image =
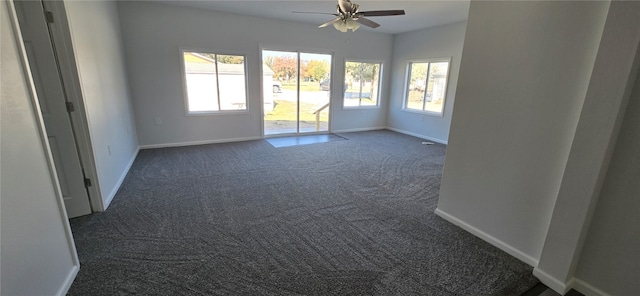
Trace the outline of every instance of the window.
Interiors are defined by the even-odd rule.
[[[343,105],[345,108],[378,106],[378,100],[380,84],[380,78],[382,67],[381,63],[372,63],[349,61],[345,61],[345,73],[344,92]]]
[[[413,110],[441,115],[442,114],[446,95],[448,71],[449,67],[449,59],[440,59],[421,62],[411,62],[408,64],[406,89],[405,94],[405,104],[404,106],[406,110]]]
[[[246,74],[245,57],[241,55],[226,55],[209,52],[204,52],[182,51],[186,89],[186,101],[188,114],[194,114],[233,111],[247,111],[246,80],[245,72]]]

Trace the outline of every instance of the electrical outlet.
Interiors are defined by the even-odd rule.
[[[112,155],[110,145],[107,145],[107,147],[108,155],[111,156]]]
[[[161,118],[159,117],[155,117],[155,125],[159,125],[158,126],[162,124]]]

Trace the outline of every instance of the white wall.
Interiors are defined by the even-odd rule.
[[[456,97],[437,213],[535,267],[538,263],[567,160],[594,63],[608,8],[608,2],[479,2],[471,3]]]
[[[89,126],[101,194],[106,208],[116,193],[138,151],[138,143],[126,72],[118,14],[115,1],[69,1],[65,3],[68,21],[79,74],[81,87]]]
[[[544,283],[560,292],[568,290],[574,284],[574,273],[579,262],[580,254],[606,174],[627,103],[635,81],[634,76],[640,64],[640,59],[637,55],[640,38],[640,3],[631,1],[612,1],[609,6],[608,14],[588,88],[556,201],[539,263],[534,272]],[[608,251],[617,252],[614,247]],[[615,272],[625,272],[620,269]]]
[[[64,213],[64,206],[53,168],[50,154],[44,135],[45,131],[35,101],[30,95],[35,94],[32,82],[28,80],[22,60],[24,53],[21,37],[12,31],[12,19],[8,14],[12,1],[0,3],[1,55],[1,99],[0,103],[1,117],[0,174],[1,178],[0,199],[0,257],[1,281],[0,295],[64,295],[77,273],[79,265],[69,226]]]
[[[405,33],[394,35],[393,60],[393,67],[390,73],[392,77],[387,125],[389,128],[447,144],[449,134],[449,130],[452,116],[461,58],[467,22],[461,22]],[[451,57],[449,78],[443,116],[418,114],[413,112],[402,111],[405,87],[405,81],[407,62],[415,60],[422,60],[430,58],[446,58]]]
[[[640,216],[637,212],[640,208],[640,184],[638,180],[640,176],[640,136],[640,79],[640,75],[637,75],[633,92],[629,102],[614,152],[587,236],[576,273],[578,279],[592,287],[611,295],[640,295],[640,282],[637,277],[640,273]]]
[[[392,35],[362,31],[352,34],[344,34],[331,28],[319,29],[313,25],[229,14],[154,3],[134,2],[119,2],[118,5],[139,139],[141,145],[165,145],[175,143],[211,142],[238,139],[251,139],[261,137],[261,132],[260,45],[266,45],[273,49],[285,49],[318,50],[334,53],[333,80],[344,81],[344,58],[353,58],[384,61],[385,67],[391,66]],[[247,55],[248,77],[248,112],[244,114],[222,115],[186,116],[179,47],[197,48],[243,54]],[[365,129],[386,126],[386,102],[388,95],[389,75],[383,82],[382,108],[358,111],[342,110],[341,98],[342,92],[341,83],[334,83],[332,109],[332,130]],[[154,124],[156,117],[160,118],[161,125]]]

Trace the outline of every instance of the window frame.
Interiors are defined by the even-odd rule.
[[[451,70],[451,57],[446,57],[444,58],[434,58],[411,60],[406,61],[405,72],[405,76],[402,106],[402,111],[413,113],[417,113],[423,115],[428,115],[433,116],[444,117],[445,110],[449,85],[449,81]],[[447,73],[445,76],[446,81],[445,84],[443,98],[442,108],[441,112],[437,112],[426,110],[424,110],[425,102],[423,102],[423,110],[408,108],[409,92],[410,94],[411,76],[412,64],[417,63],[441,63],[445,61],[448,64],[447,69]],[[426,89],[428,86],[428,82],[429,81],[425,81],[425,97],[427,93]],[[427,80],[428,80],[430,70],[431,66],[429,65],[427,72]]]
[[[353,59],[345,58],[343,64],[344,69],[343,74],[344,74],[342,86],[342,110],[367,109],[379,109],[381,105],[381,96],[383,85],[384,62],[379,60]],[[379,64],[378,78],[378,82],[377,99],[375,105],[368,105],[362,106],[361,103],[362,97],[360,97],[359,104],[361,105],[355,106],[345,106],[345,99],[344,94],[346,93],[346,89],[344,89],[344,80],[346,80],[346,62],[357,63]]]
[[[250,113],[249,95],[248,91],[249,89],[249,85],[247,53],[239,51],[217,50],[201,48],[185,47],[180,47],[179,50],[181,68],[181,72],[183,88],[183,97],[185,112],[185,116],[200,116],[223,115],[246,114]],[[184,54],[189,52],[198,53],[205,53],[219,55],[225,55],[242,56],[244,60],[244,75],[245,101],[245,108],[236,110],[222,110],[200,111],[190,111],[189,106],[189,102],[187,78],[186,67],[184,56]],[[216,84],[216,89],[219,95],[220,90],[218,84]],[[216,71],[216,81],[218,81],[218,71]],[[220,108],[220,104],[218,101],[218,108]],[[217,68],[217,62],[216,64],[216,70]]]

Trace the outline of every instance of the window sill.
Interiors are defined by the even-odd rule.
[[[348,106],[343,106],[342,110],[343,109],[344,111],[355,110],[353,111],[360,110],[367,110],[376,109],[380,109],[380,106],[378,105],[374,106],[352,106],[346,107]]]
[[[186,116],[208,116],[227,115],[239,115],[250,114],[249,110],[244,110],[230,111],[226,110],[224,111],[206,111],[188,112],[187,111]]]
[[[437,117],[444,117],[444,113],[442,112],[435,112],[431,111],[417,110],[413,109],[403,108],[402,111],[410,113],[413,113],[423,115],[427,115]]]

